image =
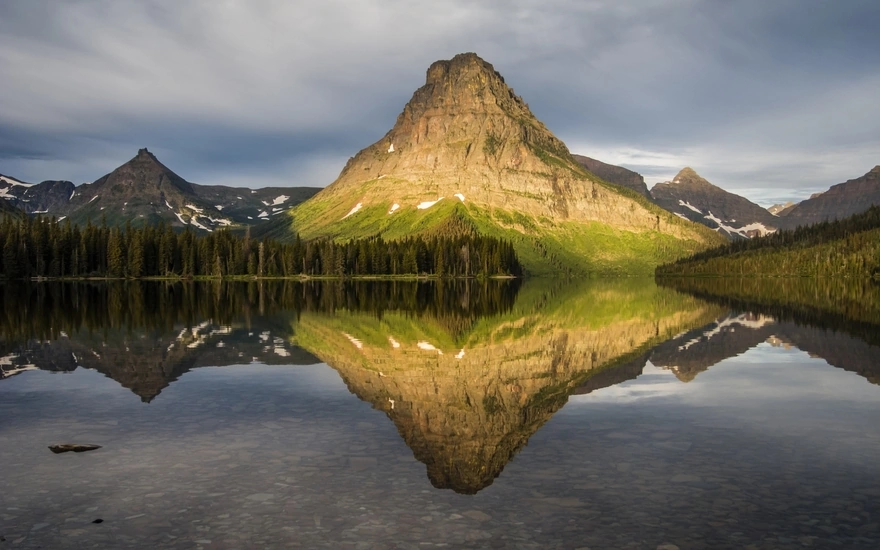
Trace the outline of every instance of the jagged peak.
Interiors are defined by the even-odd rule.
[[[506,83],[503,77],[493,66],[474,53],[461,53],[448,60],[439,60],[431,64],[427,71],[425,85],[416,91],[404,111],[404,120],[416,120],[429,111],[435,116],[438,111],[447,113],[472,110],[488,112],[500,110],[517,119],[530,120],[535,126],[542,126],[530,111],[527,105]]]
[[[685,167],[673,178],[672,183],[677,184],[699,185],[706,186],[710,186],[715,187],[710,182],[701,176],[691,167]]]
[[[680,171],[675,177],[672,181],[676,181],[685,178],[700,178],[699,174],[692,168],[687,166],[680,170]]]
[[[150,160],[159,163],[158,158],[145,147],[140,149],[139,149],[136,155],[132,160],[139,160],[143,161],[146,160]]]
[[[469,74],[482,74],[499,79],[504,84],[504,78],[494,69],[493,65],[484,60],[475,53],[468,52],[458,54],[449,60],[438,60],[431,64],[427,72],[426,84],[433,84],[449,80],[453,80]]]

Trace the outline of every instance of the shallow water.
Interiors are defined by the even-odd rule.
[[[573,289],[523,287],[512,304],[479,309],[478,315],[416,314],[396,306],[383,312],[304,307],[291,314],[282,301],[245,321],[233,315],[224,324],[194,316],[167,329],[109,322],[99,330],[70,331],[49,342],[6,343],[4,370],[37,365],[0,381],[0,532],[9,548],[652,548],[876,548],[880,543],[880,424],[879,347],[846,333],[723,308],[650,285],[595,282]],[[97,451],[54,455],[46,446],[66,442],[99,444]],[[59,367],[69,353],[76,358],[74,370]]]

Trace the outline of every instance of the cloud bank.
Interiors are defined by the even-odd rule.
[[[325,0],[312,2],[211,0],[78,1],[8,0],[0,6],[0,172],[33,182],[48,179],[94,180],[133,156],[137,148],[147,146],[184,178],[200,183],[246,185],[326,185],[334,179],[348,158],[386,133],[433,61],[473,50],[495,65],[541,120],[576,152],[636,169],[650,182],[667,180],[687,164],[715,183],[764,204],[801,197],[862,174],[880,162],[880,4],[873,0],[796,0],[721,2],[690,0],[576,1],[572,0],[468,2],[463,0],[394,2]]]

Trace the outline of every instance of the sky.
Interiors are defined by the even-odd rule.
[[[147,147],[166,165],[190,182],[242,186],[326,186],[336,178],[348,158],[386,134],[434,61],[472,50],[491,63],[545,124],[575,152],[634,169],[651,184],[672,179],[681,167],[690,166],[711,182],[763,205],[798,199],[865,173],[880,162],[880,2],[873,0],[640,0],[622,1],[558,0],[305,1],[263,0],[1,0],[0,5],[0,173],[31,182],[60,178],[79,183],[96,180]]]

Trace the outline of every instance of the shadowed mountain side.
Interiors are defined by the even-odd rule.
[[[654,201],[641,174],[616,165],[611,165],[603,162],[583,155],[573,154],[572,156],[577,162],[591,173],[608,182],[625,187],[640,194],[650,201]]]
[[[824,221],[840,219],[863,212],[873,205],[880,205],[880,164],[862,176],[833,186],[824,192],[816,194],[786,210],[780,221],[783,228],[791,229],[801,226],[816,224]]]
[[[368,315],[338,312],[336,316],[303,314],[297,326],[295,342],[337,370],[351,392],[388,415],[418,460],[426,464],[428,475],[434,486],[472,495],[489,485],[535,432],[565,404],[571,394],[608,369],[635,361],[648,349],[682,331],[701,325],[720,315],[720,311],[697,300],[644,283],[639,284],[602,281],[566,289],[527,282],[511,312],[481,319],[460,347],[436,322],[388,312],[380,319]],[[629,313],[630,308],[641,309],[637,314]]]

